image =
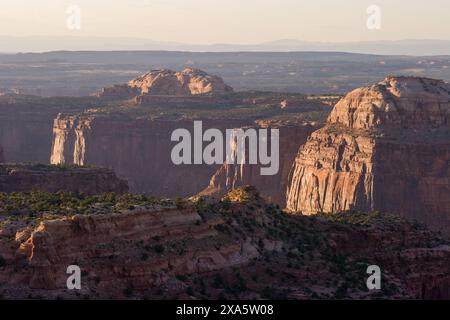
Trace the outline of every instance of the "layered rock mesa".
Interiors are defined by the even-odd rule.
[[[29,279],[30,288],[50,289],[63,288],[66,282],[64,273],[59,272],[76,259],[87,270],[96,275],[105,286],[109,286],[110,291],[116,284],[122,287],[130,286],[135,290],[160,285],[175,275],[205,272],[239,265],[258,255],[257,249],[248,242],[236,241],[222,244],[217,232],[214,228],[221,220],[200,224],[201,218],[194,210],[165,209],[156,211],[146,210],[135,213],[87,217],[77,216],[69,220],[45,222],[36,229],[27,242],[22,244],[20,250],[29,257],[29,263],[33,270]],[[171,242],[179,242],[180,247],[171,252],[166,252],[162,255],[164,247]],[[141,256],[145,250],[144,242],[149,242],[153,239],[165,239],[161,241],[153,241],[153,247],[148,250],[148,258]],[[129,243],[138,244],[135,248],[130,247]]]
[[[290,181],[287,196],[287,208],[292,211],[300,211],[306,214],[313,214],[319,212],[338,212],[344,210],[374,210],[398,212],[406,217],[420,220],[434,228],[448,232],[450,228],[450,86],[442,81],[424,78],[404,77],[389,77],[378,84],[357,89],[348,94],[336,104],[329,117],[325,127],[313,133],[300,149],[290,176]]]
[[[111,170],[100,168],[74,167],[63,167],[35,164],[0,164],[0,192],[10,193],[13,192],[24,192],[35,191],[54,192],[63,191],[91,195],[109,192],[124,193],[128,191],[128,185],[126,181],[117,178]]]
[[[16,211],[13,219],[2,224],[0,230],[0,254],[2,265],[0,269],[0,294],[7,299],[59,298],[68,299],[143,299],[232,298],[239,299],[284,298],[289,299],[334,298],[368,299],[373,298],[446,299],[450,298],[450,248],[447,242],[430,231],[386,214],[339,214],[338,221],[324,217],[318,219],[302,216],[287,215],[272,205],[264,203],[249,187],[233,191],[220,202],[186,203],[182,205],[144,204],[129,210],[116,211],[114,203],[109,203],[111,211],[61,217],[42,217],[38,225],[21,222]],[[375,292],[365,289],[367,277],[366,269],[369,264],[378,264],[383,270],[383,289]],[[68,266],[79,266],[81,273],[81,290],[67,290]],[[104,203],[92,203],[93,208],[105,208]],[[71,202],[61,204],[70,209]]]
[[[72,217],[42,222],[35,230],[19,230],[16,240],[22,238],[22,242],[16,250],[8,250],[0,234],[0,252],[6,260],[22,263],[21,271],[8,280],[9,287],[22,286],[24,291],[42,293],[48,296],[56,294],[65,294],[67,274],[65,272],[68,266],[76,263],[90,279],[86,278],[82,290],[94,298],[98,293],[101,297],[124,298],[125,290],[149,290],[157,288],[184,275],[204,273],[229,267],[237,267],[260,255],[256,244],[247,239],[221,234],[215,227],[225,222],[222,216],[216,215],[204,219],[193,206],[182,207],[159,205],[145,206],[117,213],[85,215],[76,215]],[[1,269],[0,280],[4,281],[11,270]],[[8,295],[12,296],[24,294],[10,289]]]
[[[212,177],[208,187],[199,194],[200,196],[209,195],[207,196],[221,197],[228,192],[234,189],[248,185],[255,186],[266,201],[278,204],[284,208],[286,204],[286,191],[288,184],[288,177],[298,151],[299,146],[305,143],[308,137],[313,131],[318,129],[318,124],[314,122],[309,122],[302,125],[279,126],[263,123],[254,129],[265,128],[271,129],[274,128],[279,130],[279,169],[277,175],[261,175],[261,165],[244,163],[242,164],[233,164],[225,163],[215,173]],[[231,151],[237,159],[237,151],[236,140],[231,140]],[[244,154],[242,157],[248,158],[248,144]]]
[[[174,130],[185,127],[193,136],[193,122],[185,120],[173,120],[124,119],[109,117],[59,115],[54,121],[52,153],[50,163],[55,164],[65,164],[92,165],[114,169],[118,176],[127,180],[132,192],[167,197],[185,197],[194,195],[202,190],[207,186],[212,175],[219,169],[220,165],[174,165],[171,158],[171,151],[176,142],[171,142],[171,135]],[[216,128],[224,132],[228,128],[249,124],[250,120],[204,120],[203,129]]]
[[[190,97],[200,95],[232,92],[233,90],[230,86],[226,85],[220,77],[208,74],[202,70],[190,68],[187,68],[179,72],[172,71],[167,69],[153,70],[123,85],[118,85],[111,87],[102,89],[96,96],[108,99],[119,99],[124,100],[133,99],[137,102],[143,102],[147,101],[149,97],[156,96]]]

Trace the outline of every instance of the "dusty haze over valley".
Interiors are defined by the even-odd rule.
[[[201,0],[108,2],[108,6],[82,0],[75,3],[45,0],[46,6],[9,2],[0,13],[0,200],[0,299],[13,300],[244,300],[272,302],[276,300],[450,300],[450,26],[446,14],[449,2],[437,0],[432,6],[413,1],[403,9],[384,0],[376,4],[352,1],[341,4],[326,0],[301,5],[291,0],[239,3],[235,1],[213,3]]]

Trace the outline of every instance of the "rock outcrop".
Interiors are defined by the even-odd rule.
[[[124,85],[117,85],[109,88],[105,88],[97,95],[102,98],[113,99],[120,99],[125,100],[133,98],[137,101],[144,102],[147,96],[171,96],[186,97],[207,94],[213,94],[230,92],[234,91],[230,86],[226,85],[220,77],[211,75],[199,69],[187,68],[182,71],[178,72],[166,69],[157,70],[153,70],[137,78],[130,81]]]
[[[111,170],[99,168],[69,167],[59,167],[55,166],[34,164],[35,165],[21,164],[0,164],[0,192],[10,193],[13,192],[25,192],[36,191],[55,192],[62,191],[80,193],[88,195],[110,192],[123,193],[128,191],[128,186],[126,181],[117,178]]]
[[[284,208],[286,204],[286,190],[288,186],[288,177],[298,151],[298,147],[306,142],[309,135],[319,127],[316,123],[305,123],[305,125],[273,127],[279,130],[280,145],[279,148],[279,172],[275,175],[260,175],[261,164],[231,164],[225,163],[220,168],[211,178],[209,186],[198,195],[205,195],[214,196],[219,198],[233,189],[250,185],[255,186],[266,201],[278,204]],[[237,151],[236,140],[231,141],[231,148],[234,155]],[[248,145],[246,150],[246,154],[248,151]]]
[[[33,270],[30,280],[30,287],[44,289],[64,288],[66,281],[66,275],[60,271],[76,260],[83,268],[91,271],[112,289],[113,285],[129,286],[135,289],[152,287],[162,283],[175,275],[205,272],[238,265],[247,262],[258,254],[256,248],[244,242],[226,243],[220,247],[216,239],[218,234],[214,227],[220,220],[198,225],[202,218],[193,210],[166,209],[153,212],[145,211],[134,213],[88,217],[76,216],[72,220],[44,222],[34,231],[28,241],[19,249],[29,257],[29,263]],[[164,255],[158,254],[159,246],[164,247],[155,240],[154,248],[147,259],[140,257],[145,250],[144,246],[133,249],[128,245],[130,241],[137,243],[151,242],[152,238],[162,238],[171,241],[184,240],[186,245],[173,253],[168,252]],[[216,242],[217,250],[211,245]],[[206,239],[211,244],[203,244]],[[102,264],[104,268],[99,268]]]
[[[172,148],[176,143],[171,141],[171,135],[174,130],[184,127],[192,133],[193,129],[193,122],[184,120],[167,121],[163,120],[131,119],[120,119],[108,117],[85,117],[60,115],[55,119],[53,133],[54,137],[51,158],[51,164],[63,164],[92,165],[114,169],[118,176],[127,180],[132,192],[149,194],[154,196],[175,197],[185,197],[195,195],[207,186],[211,177],[221,165],[176,165],[172,162],[171,155]],[[228,128],[232,128],[250,123],[249,121],[229,120],[203,121],[203,129],[216,128],[224,132]]]
[[[52,141],[52,133],[53,121],[59,112],[76,112],[93,105],[98,99],[90,97],[88,98],[53,98],[25,97],[19,95],[5,101],[0,98],[0,144],[3,148],[5,162],[20,162],[49,163],[49,155],[51,151]]]
[[[104,208],[117,209],[112,197],[105,203],[90,203],[91,209],[98,208],[99,213],[76,214],[79,209],[67,199],[61,206],[74,212],[69,216],[48,218],[44,215],[35,217],[38,223],[24,219],[29,216],[24,208],[20,214],[7,211],[2,215],[15,217],[0,224],[0,293],[4,298],[91,299],[191,299],[196,298],[275,299],[345,298],[360,299],[382,298],[425,299],[450,299],[450,246],[446,241],[426,229],[407,222],[396,216],[376,213],[370,214],[339,214],[318,219],[302,216],[288,215],[261,200],[254,188],[246,187],[229,192],[221,201],[171,204],[150,204],[138,195],[139,207],[124,203],[126,210],[109,212]],[[367,278],[366,267],[371,264],[378,264],[383,270],[382,290],[368,291],[365,286]],[[67,290],[68,266],[79,266],[81,273],[81,290]]]
[[[442,244],[433,245],[431,239],[436,235],[419,224],[407,223],[395,215],[372,212],[368,213],[349,212],[345,213],[338,213],[333,217],[327,218],[340,223],[336,224],[321,223],[320,231],[329,238],[335,251],[344,256],[349,254],[355,261],[367,259],[380,267],[383,271],[383,277],[387,278],[386,269],[398,278],[399,283],[403,283],[405,291],[414,299],[448,299],[450,292],[450,246],[447,240]],[[385,293],[391,289],[385,287],[382,291]]]
[[[337,103],[330,115],[326,126],[312,134],[300,149],[290,176],[290,182],[287,198],[287,208],[292,211],[299,211],[309,215],[319,212],[339,212],[345,210],[374,210],[398,212],[406,217],[420,220],[435,228],[446,232],[450,232],[450,135],[450,86],[442,81],[422,78],[404,77],[388,77],[379,84],[354,90]]]

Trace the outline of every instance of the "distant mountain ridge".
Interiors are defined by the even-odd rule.
[[[404,55],[424,56],[429,55],[450,55],[450,40],[431,40],[417,39],[347,42],[316,42],[291,39],[283,39],[255,44],[237,44],[221,43],[206,45],[189,44],[165,41],[156,41],[149,39],[121,37],[114,38],[108,37],[85,37],[63,36],[34,36],[22,37],[0,36],[0,40],[2,44],[1,52],[5,53],[18,52],[40,52],[60,50],[93,50],[97,51],[126,50],[157,50],[180,51],[221,52],[254,51],[270,51],[277,52],[300,51],[313,51],[362,53],[367,54]]]

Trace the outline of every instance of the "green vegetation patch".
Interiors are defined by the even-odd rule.
[[[15,193],[0,193],[0,221],[4,222],[9,221],[22,221],[32,225],[39,221],[61,217],[69,217],[78,214],[103,214],[118,213],[135,209],[137,207],[148,207],[150,208],[155,206],[170,207],[177,205],[176,201],[172,200],[149,197],[144,195],[126,194],[106,193],[99,195],[87,196],[83,194],[64,192],[51,193],[38,191],[23,193],[24,192]]]
[[[322,213],[317,216],[327,219],[327,221],[366,227],[376,225],[387,225],[392,224],[396,225],[402,222],[406,221],[397,214],[391,213],[384,213],[376,211],[366,213],[354,211],[347,211],[339,213]]]

